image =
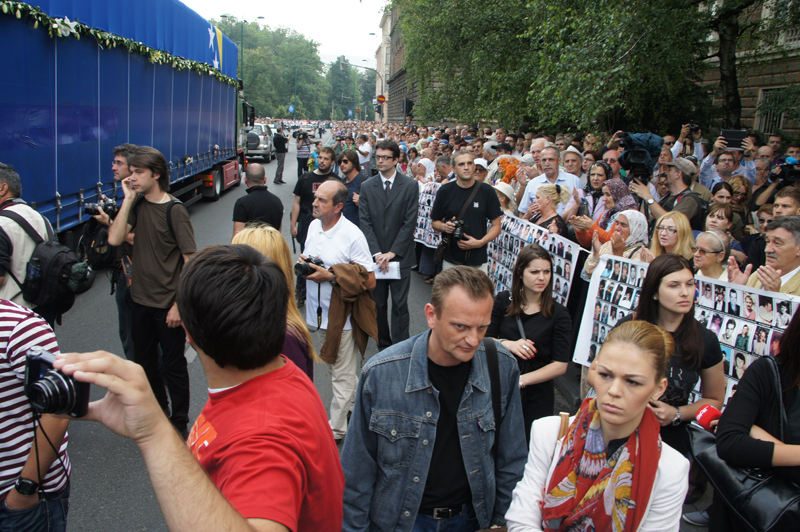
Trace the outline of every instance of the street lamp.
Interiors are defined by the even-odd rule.
[[[241,48],[239,56],[239,69],[242,81],[244,82],[244,69],[243,65],[244,51],[244,24],[248,22],[244,19],[240,19],[240,46]],[[228,15],[223,14],[220,18],[229,19],[235,19],[235,17]],[[260,16],[257,17],[258,20],[262,20],[266,17]]]
[[[380,80],[381,82],[381,94],[385,94],[384,93],[385,86],[383,77],[377,69],[366,66],[351,64],[345,57],[345,61],[349,66],[374,71]],[[366,62],[366,59],[362,60]],[[344,68],[341,66],[340,64],[340,68]]]

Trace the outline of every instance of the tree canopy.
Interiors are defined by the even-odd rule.
[[[542,128],[674,130],[689,119],[704,125],[715,123],[739,128],[741,116],[736,53],[743,47],[753,51],[747,59],[776,50],[781,30],[797,22],[796,5],[789,0],[723,0],[714,3],[697,0],[635,0],[622,4],[608,0],[547,2],[543,0],[498,0],[492,4],[475,0],[394,0],[393,6],[399,9],[407,70],[421,93],[414,113],[425,120],[448,118],[471,121],[493,119],[510,126],[533,126]],[[704,73],[712,64],[720,67],[720,86],[701,85]],[[722,109],[712,108],[713,95],[722,97]],[[777,16],[762,17],[764,5]]]

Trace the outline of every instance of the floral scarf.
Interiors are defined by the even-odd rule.
[[[647,408],[639,426],[622,446],[611,455],[607,456],[596,400],[592,398],[584,401],[564,440],[556,467],[545,491],[542,503],[542,516],[545,531],[587,531],[631,532],[638,529],[651,495],[661,453],[660,427],[653,413]]]
[[[636,209],[636,201],[625,182],[618,178],[611,178],[602,184],[608,188],[614,201],[614,205],[611,209],[606,211],[598,222],[599,227],[607,231],[610,227],[610,220],[615,214],[625,210]]]

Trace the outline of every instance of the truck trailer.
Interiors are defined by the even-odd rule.
[[[90,219],[84,210],[85,203],[97,203],[101,194],[114,198],[122,196],[111,169],[114,147],[126,143],[155,147],[163,153],[170,167],[171,193],[188,205],[204,197],[216,200],[226,188],[240,184],[240,169],[245,164],[240,118],[241,86],[236,78],[238,47],[211,23],[177,0],[33,0],[27,3],[0,0],[0,50],[4,50],[4,71],[0,79],[0,162],[13,165],[23,181],[22,198],[48,219],[59,234]]]

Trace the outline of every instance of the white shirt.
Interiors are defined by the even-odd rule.
[[[542,523],[542,513],[539,503],[543,498],[543,488],[546,489],[555,468],[554,451],[560,453],[562,441],[556,442],[560,421],[558,415],[538,419],[533,423],[529,455],[523,478],[517,485],[512,494],[512,502],[505,516],[509,532],[531,532],[543,530]],[[640,524],[638,532],[653,531],[679,531],[681,519],[683,501],[688,490],[689,461],[667,444],[662,442],[662,449],[649,503]]]
[[[357,151],[359,158],[359,163],[363,166],[369,163],[370,159],[371,151],[369,142],[365,142],[359,146],[358,145]]]
[[[380,174],[382,182],[382,186],[385,191],[386,185],[387,180],[391,185],[393,188],[395,178],[396,178],[397,173],[396,169],[395,171],[390,178],[386,178],[381,174]]]
[[[572,189],[576,187],[580,190],[582,189],[580,178],[559,168],[559,172],[555,183],[551,183],[544,173],[532,179],[527,183],[525,191],[520,203],[519,208],[520,213],[525,213],[536,198],[536,192],[539,186],[546,184],[557,184],[562,187],[566,187],[570,195],[572,194]],[[556,211],[559,215],[563,214],[567,204],[562,203],[557,206]]]
[[[785,284],[789,282],[793,277],[799,273],[800,273],[800,266],[799,266],[793,270],[782,276],[781,277],[781,286],[785,286]]]
[[[336,264],[354,262],[365,267],[368,272],[374,271],[374,262],[365,237],[359,228],[342,215],[338,222],[329,231],[323,231],[321,222],[317,219],[313,220],[309,227],[304,252],[306,256],[319,257],[324,263],[326,270]],[[306,280],[306,323],[316,328],[317,324],[318,290],[322,311],[322,329],[327,329],[328,313],[332,290],[330,282],[317,283],[313,281]],[[348,330],[352,329],[349,315],[342,330]]]

